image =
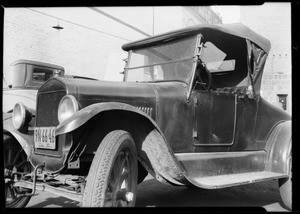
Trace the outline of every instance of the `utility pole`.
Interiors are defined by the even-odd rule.
[[[153,37],[154,35],[154,5],[153,7],[153,19],[152,32]]]

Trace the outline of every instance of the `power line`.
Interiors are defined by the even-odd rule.
[[[131,25],[115,17],[110,15],[111,14],[106,13],[103,11],[93,7],[87,7],[90,9],[100,14],[105,16],[118,22],[138,32],[148,37],[152,36]]]
[[[29,10],[39,13],[52,18],[61,20],[65,22],[70,23],[77,26],[91,30],[104,34],[117,38],[124,40],[129,41],[129,42],[133,40],[129,40],[125,38],[121,37],[111,34],[105,32],[92,28],[70,21],[57,17],[41,12],[30,8],[26,8]]]

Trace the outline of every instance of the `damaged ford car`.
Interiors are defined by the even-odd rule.
[[[34,117],[24,105],[15,105],[12,120],[5,120],[4,131],[10,133],[13,139],[5,146],[4,162],[5,166],[4,175],[7,201],[16,206],[26,206],[19,201],[29,200],[36,190],[45,190],[81,202],[84,207],[123,206],[135,206],[137,186],[149,173],[160,182],[173,185],[211,189],[223,188],[276,179],[284,205],[291,210],[291,168],[292,164],[291,151],[291,116],[265,101],[260,94],[261,81],[265,62],[270,49],[270,42],[242,24],[225,24],[223,25],[200,25],[166,33],[123,45],[123,50],[128,51],[123,82],[113,82],[55,77],[47,81],[38,91],[36,113]],[[21,154],[26,155],[29,162],[18,162]],[[22,166],[26,164],[33,165],[30,169]],[[13,145],[17,141],[21,145]]]

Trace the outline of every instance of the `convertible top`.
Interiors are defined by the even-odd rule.
[[[133,49],[137,49],[157,44],[163,43],[174,40],[190,36],[195,35],[204,31],[217,31],[233,35],[250,40],[251,41],[260,47],[268,54],[271,48],[271,44],[269,40],[258,34],[252,30],[248,27],[240,23],[235,23],[231,24],[203,24],[177,30],[158,35],[140,40],[133,42],[127,43],[122,46],[123,51],[128,51]]]

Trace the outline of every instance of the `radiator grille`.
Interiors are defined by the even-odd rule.
[[[59,124],[57,112],[59,103],[62,98],[62,97],[66,95],[66,91],[65,90],[61,90],[61,91],[50,92],[46,93],[42,93],[38,95],[37,103],[38,103],[37,107],[36,122],[36,126],[39,127],[43,127],[56,126]]]

